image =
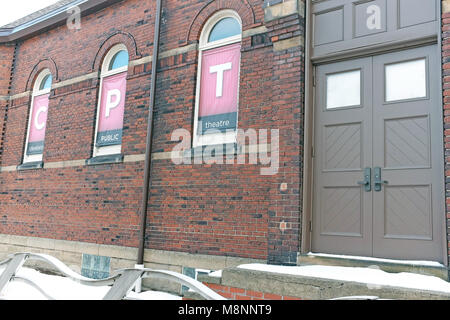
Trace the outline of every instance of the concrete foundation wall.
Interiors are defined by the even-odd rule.
[[[7,235],[0,234],[0,261],[4,260],[11,254],[22,252],[40,253],[50,255],[60,260],[77,273],[81,273],[82,255],[88,254],[111,257],[111,273],[119,269],[128,268],[132,268],[136,265],[137,252],[137,248],[95,244],[88,243],[19,236]],[[166,270],[182,273],[183,267],[216,270],[232,267],[247,263],[261,263],[261,260],[244,259],[231,257],[199,255],[177,252],[146,249],[145,254],[145,267],[153,269]],[[165,281],[158,281],[145,279],[143,285],[144,289],[149,289],[167,291],[172,293],[181,294],[181,286]],[[33,267],[46,272],[57,272],[49,266],[39,262],[30,262],[24,266]]]

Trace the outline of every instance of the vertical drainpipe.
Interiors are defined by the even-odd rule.
[[[146,145],[146,151],[143,190],[141,208],[141,213],[138,256],[136,268],[144,268],[145,237],[146,233],[147,215],[149,192],[151,182],[151,178],[152,160],[151,162],[152,149],[155,100],[156,93],[157,73],[157,67],[159,59],[159,47],[161,20],[162,4],[162,0],[157,0],[156,18],[154,30],[154,36],[151,80],[149,112],[148,121]],[[139,281],[136,286],[136,292],[141,292],[141,282]]]

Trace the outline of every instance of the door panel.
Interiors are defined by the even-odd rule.
[[[372,62],[370,58],[338,63],[318,67],[317,72],[317,97],[315,139],[321,142],[316,144],[314,200],[313,231],[313,250],[329,253],[348,253],[348,247],[355,254],[371,255],[372,245],[371,225],[372,207],[372,196],[370,192],[365,192],[363,185],[358,185],[358,181],[364,180],[364,168],[371,167],[372,158],[370,141],[372,133],[371,110],[372,99],[371,90],[365,89],[371,87]]]
[[[374,87],[373,119],[374,123],[373,150],[373,166],[382,168],[382,180],[387,180],[388,184],[383,186],[380,192],[374,192],[374,218],[373,222],[374,256],[405,259],[421,259],[442,261],[442,227],[444,210],[443,197],[444,192],[442,142],[442,123],[439,99],[438,77],[430,76],[430,70],[437,70],[437,45],[420,48],[373,57]],[[419,97],[391,102],[386,102],[387,81],[386,68],[409,61],[423,61],[425,78],[418,76],[422,71],[416,70],[416,79],[406,80],[417,83],[411,85],[421,87],[420,81],[423,81],[423,87],[426,91],[419,90],[415,91]]]
[[[431,157],[430,134],[429,115],[419,115],[414,117],[408,117],[392,119],[388,119],[384,121],[384,134],[385,138],[384,147],[384,167],[392,169],[411,168],[431,168]]]

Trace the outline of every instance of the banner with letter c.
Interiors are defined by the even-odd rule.
[[[103,78],[101,95],[100,106],[96,144],[97,147],[109,146],[122,144],[122,137],[124,114],[126,91],[126,84],[127,72]]]
[[[27,156],[35,155],[39,155],[43,154],[45,141],[46,125],[48,113],[49,97],[49,94],[33,97],[33,103],[32,112],[30,120],[30,128],[28,140],[27,151]]]

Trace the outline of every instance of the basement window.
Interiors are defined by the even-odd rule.
[[[108,278],[110,275],[110,270],[111,258],[102,256],[86,254],[82,254],[82,262],[81,275],[88,278],[99,280]]]

